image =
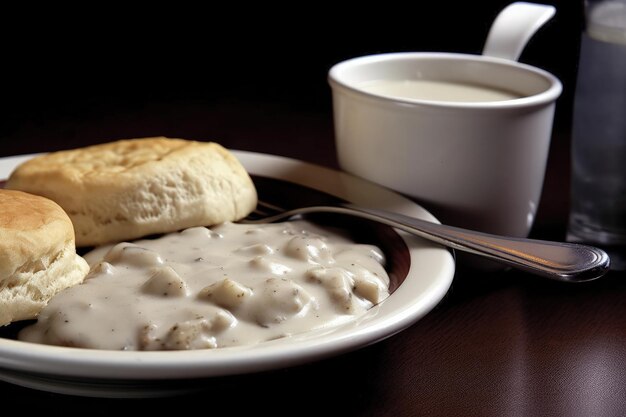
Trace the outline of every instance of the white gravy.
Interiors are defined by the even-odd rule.
[[[145,240],[97,249],[86,256],[92,268],[84,283],[68,289],[55,296],[39,315],[37,323],[24,329],[18,337],[22,340],[47,344],[111,350],[177,350],[213,348],[257,343],[343,322],[361,314],[388,296],[389,279],[382,265],[384,261],[382,252],[374,246],[353,243],[338,234],[303,221],[255,226],[229,223],[212,228],[197,227],[151,240]]]
[[[501,101],[514,99],[522,97],[519,95],[509,91],[478,85],[439,81],[423,80],[375,80],[364,82],[358,86],[364,91],[385,96],[400,98],[417,99],[435,101],[464,102],[480,102]]]

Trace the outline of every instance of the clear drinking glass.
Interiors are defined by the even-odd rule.
[[[569,240],[582,241],[605,247],[610,254],[615,269],[624,269],[626,254],[626,0],[606,0],[596,1],[588,0],[586,4],[586,28],[582,41],[575,98],[572,146],[572,169],[571,208],[569,223]]]

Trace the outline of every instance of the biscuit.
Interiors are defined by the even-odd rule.
[[[72,224],[66,213],[54,202],[45,198],[21,192],[0,189],[0,325],[6,325],[13,321],[35,318],[53,295],[66,288],[80,283],[88,272],[89,268],[85,260],[76,254]]]
[[[124,140],[72,150],[57,152],[37,157],[22,164],[11,175],[5,187],[44,196],[55,201],[66,211],[73,222],[78,246],[90,246],[133,239],[152,234],[166,233],[194,226],[205,226],[242,219],[255,208],[257,199],[256,190],[247,172],[231,153],[218,144],[159,137]]]

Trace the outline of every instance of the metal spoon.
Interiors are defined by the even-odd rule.
[[[273,205],[259,201],[260,211],[264,216],[257,219],[246,218],[245,223],[270,223],[294,216],[319,212],[347,214],[382,223],[448,247],[488,258],[510,266],[558,281],[575,282],[589,281],[600,277],[608,271],[610,264],[609,256],[601,249],[585,245],[499,236],[435,223],[383,210],[361,207],[350,204],[339,204],[335,206],[314,206],[285,210]]]

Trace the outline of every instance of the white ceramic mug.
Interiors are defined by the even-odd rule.
[[[537,13],[551,16],[549,7],[532,5],[534,28],[510,37],[516,40],[503,42],[498,27],[504,20],[510,33],[511,16],[519,16],[519,8],[530,6],[525,3],[509,6],[508,14],[503,12],[494,22],[483,55],[444,53],[393,53],[355,58],[335,65],[329,72],[329,81],[332,88],[336,140],[339,162],[344,170],[414,197],[428,208],[445,223],[503,235],[525,237],[530,231],[541,194],[551,134],[555,102],[563,89],[559,80],[545,71],[515,61],[525,43],[537,27]],[[495,101],[452,101],[443,99],[399,97],[387,92],[372,92],[370,86],[380,81],[411,82],[416,80],[477,87],[498,92],[505,91],[516,96]],[[517,26],[529,27],[528,22]]]

